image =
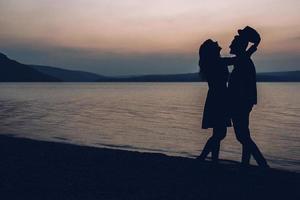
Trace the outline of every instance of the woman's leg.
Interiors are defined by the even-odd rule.
[[[211,136],[206,143],[203,150],[202,151],[200,155],[200,156],[197,157],[197,159],[201,160],[205,160],[205,159],[212,150],[212,148],[214,141],[213,142],[214,138],[215,137]]]
[[[220,143],[222,139],[224,139],[226,135],[227,130],[226,127],[215,127],[217,128],[213,128],[213,134],[208,140],[202,152],[198,158],[198,159],[202,160],[206,160],[205,159],[210,152],[212,152],[212,160],[217,161],[219,156]]]
[[[212,151],[212,159],[214,162],[218,162],[219,158],[220,144],[222,140],[226,137],[227,129],[226,127],[217,127],[213,129],[213,133],[214,141]]]

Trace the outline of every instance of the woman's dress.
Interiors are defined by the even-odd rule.
[[[231,126],[231,122],[229,112],[229,108],[227,83],[228,79],[229,73],[226,63],[220,58],[205,71],[205,77],[208,83],[209,90],[208,91],[204,109],[202,123],[202,127],[203,129],[219,127],[227,127]]]

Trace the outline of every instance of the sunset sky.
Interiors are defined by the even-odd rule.
[[[263,39],[258,52],[253,57],[257,67],[257,71],[275,71],[300,70],[300,0],[254,0],[248,1],[232,0],[97,0],[0,0],[0,52],[4,53],[10,57],[24,63],[47,65],[94,72],[106,75],[113,75],[173,73],[197,72],[198,52],[199,45],[206,39],[211,38],[218,41],[223,48],[222,55],[228,55],[228,47],[237,30],[249,25],[257,29]]]

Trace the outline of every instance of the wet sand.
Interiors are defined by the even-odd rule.
[[[141,200],[146,199],[157,199],[161,200],[174,199],[182,200],[197,199],[236,199],[243,200],[266,199],[270,200],[277,199],[300,199],[300,173],[277,170],[262,170],[257,167],[252,167],[247,170],[240,168],[238,162],[228,161],[223,161],[217,167],[208,162],[200,162],[194,159],[166,156],[162,154],[145,153],[80,146],[62,143],[48,142],[5,136],[0,136],[0,153],[1,157],[0,166],[0,199],[77,199],[102,199],[106,200],[115,199]]]

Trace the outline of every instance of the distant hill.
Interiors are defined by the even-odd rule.
[[[284,72],[274,72],[258,73],[257,76],[257,81],[262,82],[300,82],[300,71],[288,71]]]
[[[36,65],[26,65],[10,59],[4,54],[0,53],[0,82],[198,82],[203,81],[198,73],[172,74],[156,75],[146,75],[128,76],[124,76],[110,77],[88,72],[71,70],[63,69],[55,67]],[[290,71],[286,72],[277,72],[257,73],[257,81],[262,82],[300,82],[300,71]]]
[[[103,80],[110,79],[100,75],[93,73],[81,71],[70,70],[47,66],[22,64],[9,58],[5,54],[0,53],[0,82],[94,82],[99,80],[99,79]]]
[[[175,74],[155,75],[147,75],[124,77],[112,77],[108,78],[105,80],[99,79],[98,82],[108,81],[113,82],[198,82],[202,81],[198,73],[187,73],[185,74]]]
[[[69,70],[59,68],[55,67],[44,66],[36,65],[31,65],[31,67],[43,73],[57,78],[65,82],[94,82],[99,80],[106,81],[104,80],[109,80],[110,78],[93,73],[81,71]]]
[[[196,73],[188,73],[186,74],[162,75],[144,75],[140,76],[124,77],[120,77],[116,78],[112,77],[112,78],[106,80],[106,81],[117,82],[199,82],[204,80],[198,75],[200,74]],[[290,71],[286,72],[278,72],[258,73],[257,76],[257,81],[260,82],[300,82],[300,71]],[[104,80],[98,79],[99,83],[100,82]]]
[[[62,81],[61,80],[55,77],[42,73],[27,65],[22,64],[16,61],[10,59],[5,55],[1,53],[0,54],[0,82],[54,82]]]

